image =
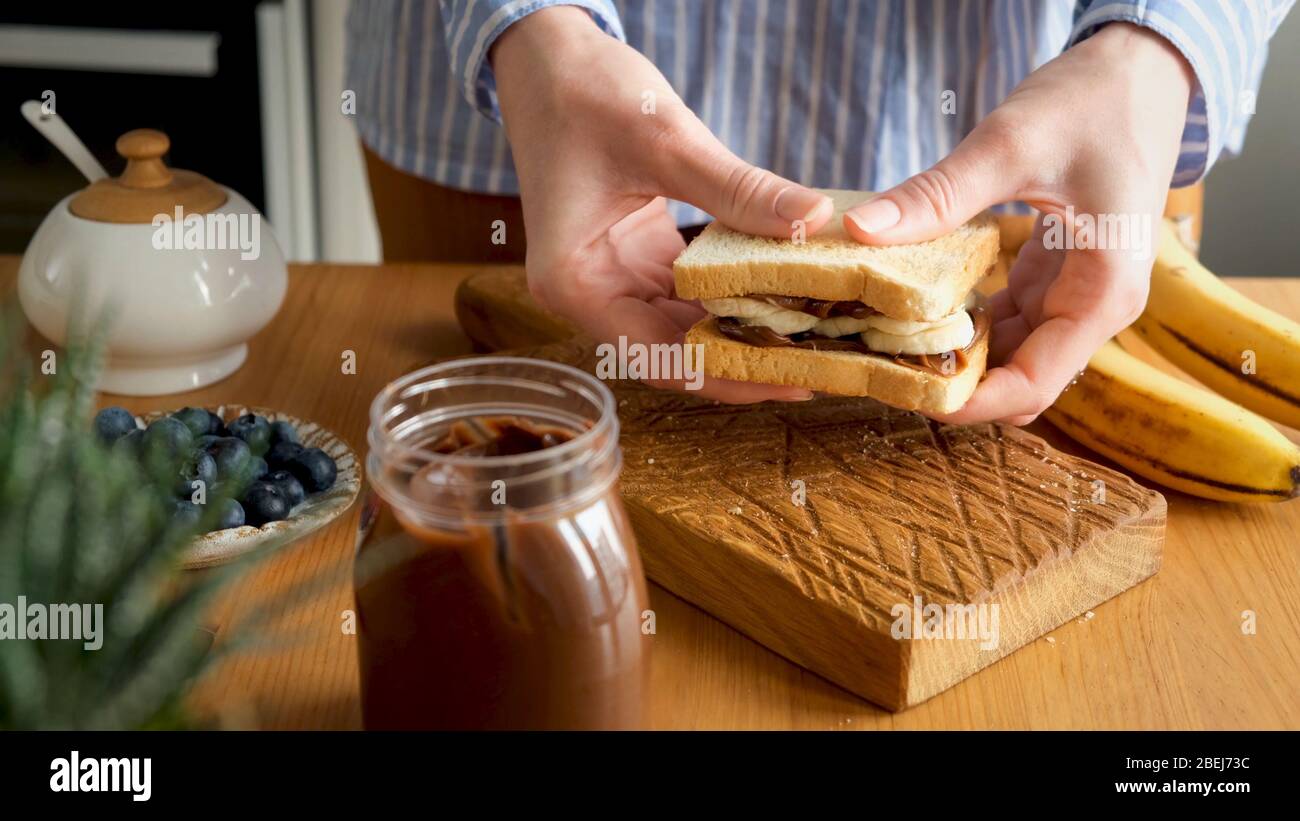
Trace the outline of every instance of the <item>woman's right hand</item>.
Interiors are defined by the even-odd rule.
[[[601,31],[584,10],[568,5],[539,10],[509,27],[494,44],[491,56],[501,109],[519,180],[527,238],[527,270],[530,292],[544,306],[573,320],[599,341],[651,344],[681,343],[686,330],[706,314],[701,307],[675,298],[671,263],[685,246],[665,206],[664,197],[690,202],[737,231],[789,238],[800,220],[807,234],[819,229],[833,215],[828,197],[748,164],[729,151],[681,101],[657,68],[638,52]],[[809,399],[806,389],[707,379],[698,395],[730,402]],[[659,379],[649,383],[682,390],[683,380]]]

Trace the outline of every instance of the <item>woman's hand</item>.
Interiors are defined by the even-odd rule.
[[[939,164],[845,214],[845,228],[859,241],[871,244],[913,243],[948,233],[991,204],[1021,199],[1042,211],[1033,238],[1024,245],[1010,272],[1008,286],[992,298],[991,369],[966,405],[944,421],[968,423],[996,420],[1025,425],[1049,406],[1106,340],[1131,323],[1144,308],[1161,216],[1177,158],[1194,75],[1182,56],[1162,37],[1136,26],[1114,22],[1032,73]],[[1131,228],[1145,224],[1154,235],[1130,236],[1125,248],[1064,249],[1048,247],[1045,217],[1065,218],[1069,206],[1075,215],[1132,218]]]
[[[527,238],[527,272],[531,293],[543,305],[575,321],[599,341],[616,342],[621,335],[631,343],[681,343],[685,330],[705,315],[700,306],[675,299],[671,265],[684,246],[662,198],[669,197],[692,203],[737,230],[773,236],[791,236],[797,220],[811,233],[831,218],[830,199],[743,162],[725,148],[679,99],[661,73],[638,52],[601,32],[584,10],[562,6],[540,10],[508,28],[493,47],[492,60],[502,113],[519,178]],[[807,389],[707,379],[699,395],[732,402],[809,398]],[[656,386],[682,389],[682,380],[653,380]]]

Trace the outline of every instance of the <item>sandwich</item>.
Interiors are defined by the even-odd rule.
[[[704,372],[712,377],[797,387],[834,394],[870,397],[893,406],[925,413],[950,413],[964,405],[985,371],[991,316],[973,287],[995,264],[999,250],[999,227],[993,215],[983,213],[944,237],[910,245],[866,246],[852,239],[843,228],[843,212],[873,196],[868,192],[826,190],[834,202],[835,214],[822,230],[799,240],[750,236],[712,222],[673,263],[677,297],[698,301],[710,315],[688,330],[686,343],[702,344]]]

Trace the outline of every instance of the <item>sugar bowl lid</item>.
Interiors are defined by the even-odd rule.
[[[124,224],[151,223],[158,214],[172,215],[178,205],[186,215],[208,213],[221,207],[227,200],[226,191],[211,180],[195,172],[168,168],[161,159],[170,147],[170,139],[163,132],[151,129],[136,129],[123,134],[115,143],[117,153],[127,160],[126,168],[119,177],[106,177],[93,183],[73,197],[68,207],[75,216],[94,221]]]

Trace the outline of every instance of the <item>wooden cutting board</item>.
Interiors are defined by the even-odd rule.
[[[947,426],[864,399],[822,397],[809,402],[730,406],[621,381],[608,383],[618,398],[624,457],[622,491],[649,577],[779,654],[876,703],[895,711],[924,701],[1063,623],[1155,574],[1160,564],[1166,513],[1165,498],[1114,471],[1054,450],[1038,437],[1004,425]],[[573,326],[537,308],[517,272],[496,271],[467,279],[457,293],[457,315],[467,333],[483,347],[542,357],[594,370],[594,346],[580,338],[558,342]]]

